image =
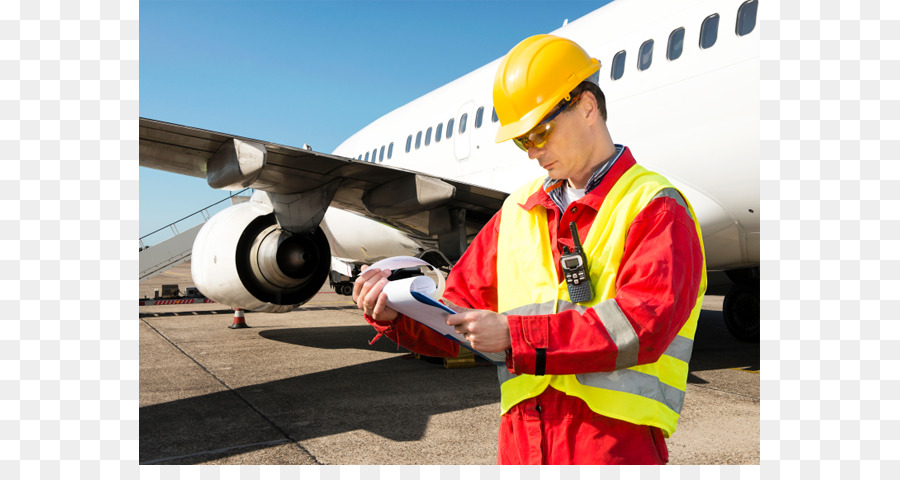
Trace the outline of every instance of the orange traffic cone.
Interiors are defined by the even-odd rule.
[[[243,309],[239,308],[235,308],[234,319],[233,324],[229,328],[233,329],[242,328],[250,328],[245,322]]]

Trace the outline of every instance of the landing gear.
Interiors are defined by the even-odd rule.
[[[352,295],[353,287],[353,283],[344,282],[334,286],[335,291],[341,295],[350,296]]]
[[[352,296],[352,293],[354,284],[351,278],[332,270],[329,276],[331,286],[338,295]],[[358,271],[354,271],[355,276],[358,276],[359,272]]]
[[[723,304],[723,315],[726,326],[731,334],[740,340],[747,342],[760,342],[760,301],[759,272],[758,268],[748,269],[734,270],[726,272],[729,278],[735,283],[725,296]]]

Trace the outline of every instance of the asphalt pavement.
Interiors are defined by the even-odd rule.
[[[245,313],[245,329],[229,329],[234,322],[234,310],[216,303],[140,307],[140,363],[139,462],[145,464],[495,464],[499,418],[499,391],[495,367],[445,368],[442,361],[417,358],[385,338],[369,345],[375,334],[347,296],[336,295],[327,286],[307,304],[288,314]],[[696,336],[684,409],[676,432],[668,441],[671,464],[760,464],[759,345],[743,343],[730,336],[721,319],[721,296],[707,295]],[[141,295],[150,295],[164,283],[177,283],[182,290],[191,284],[189,262],[141,283]]]

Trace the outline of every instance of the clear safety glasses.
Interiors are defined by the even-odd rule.
[[[531,147],[542,148],[547,142],[555,126],[553,119],[577,102],[581,95],[580,93],[570,100],[563,100],[560,104],[557,110],[524,135],[513,139],[514,143],[521,149],[527,152]]]

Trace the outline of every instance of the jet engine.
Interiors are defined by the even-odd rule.
[[[222,304],[251,311],[278,313],[290,311],[305,303],[319,291],[329,273],[331,260],[330,246],[324,232],[317,226],[314,231],[293,234],[279,227],[272,206],[250,201],[229,207],[211,218],[201,229],[194,242],[192,254],[192,275],[197,287],[205,296]]]

